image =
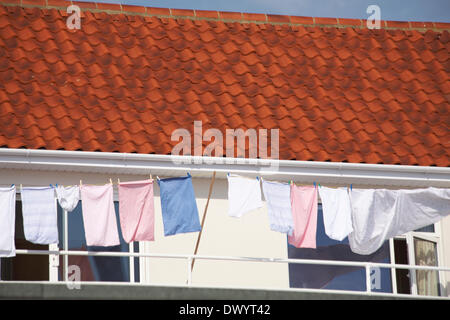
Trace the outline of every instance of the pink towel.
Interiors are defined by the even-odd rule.
[[[316,248],[317,209],[318,211],[317,196],[317,190],[315,187],[291,185],[291,204],[294,223],[294,231],[292,235],[288,237],[288,243],[298,248]]]
[[[146,180],[144,181],[139,181],[120,183],[118,187],[119,197],[119,209],[121,229],[124,240],[128,243],[135,241],[154,241],[154,202],[153,181]]]
[[[113,199],[113,187],[111,183],[103,186],[82,185],[80,188],[82,204],[82,210],[86,241],[88,246],[114,246],[120,244],[118,233],[116,217]]]

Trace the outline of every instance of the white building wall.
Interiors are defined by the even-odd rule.
[[[267,214],[266,207],[250,212],[241,218],[232,218],[227,215],[228,204],[227,197],[227,181],[215,179],[212,196],[209,204],[204,227],[198,251],[199,255],[222,256],[258,257],[268,257],[287,258],[287,242],[285,235],[270,230]],[[287,265],[250,262],[209,261],[197,260],[194,265],[192,283],[196,285],[215,286],[233,286],[283,288],[289,287]],[[155,187],[155,208],[156,212],[155,241],[146,244],[149,252],[158,253],[172,253],[193,254],[198,236],[198,232],[164,237],[159,194],[159,189]],[[186,262],[173,260],[168,261],[152,259],[150,263],[150,283],[186,284]],[[198,208],[201,222],[206,204],[210,184],[210,180],[204,179],[193,179]]]

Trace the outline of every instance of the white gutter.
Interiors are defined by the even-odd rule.
[[[396,186],[407,186],[414,187],[421,186],[450,187],[450,167],[436,167],[393,165],[345,163],[259,159],[223,158],[142,154],[71,151],[0,148],[0,168],[9,168],[33,170],[87,172],[122,174],[134,174],[138,175],[150,173],[164,175],[183,175],[188,171],[194,176],[210,176],[211,171],[216,171],[218,176],[223,178],[229,172],[247,175],[268,177],[266,179],[294,180],[298,182],[312,182],[334,184],[345,184]]]

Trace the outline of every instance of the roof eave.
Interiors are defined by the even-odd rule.
[[[28,170],[83,172],[114,174],[123,174],[146,175],[150,173],[167,176],[183,175],[189,172],[195,177],[209,177],[214,170],[218,178],[225,178],[228,172],[253,176],[263,176],[270,180],[277,180],[288,181],[292,179],[300,183],[309,183],[313,182],[336,185],[347,185],[351,184],[360,185],[420,187],[450,187],[450,168],[442,167],[350,163],[260,159],[226,158],[164,155],[75,151],[1,148],[0,153],[0,168],[8,168]]]

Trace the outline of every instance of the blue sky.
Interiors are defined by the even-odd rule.
[[[368,5],[378,5],[381,10],[381,20],[420,21],[450,22],[450,0],[230,0],[222,1],[200,0],[183,1],[181,0],[157,0],[153,1],[149,0],[88,0],[96,2],[117,3],[155,7],[208,10],[229,11],[291,15],[303,16],[326,17],[356,18],[365,19],[369,16],[366,12]]]

